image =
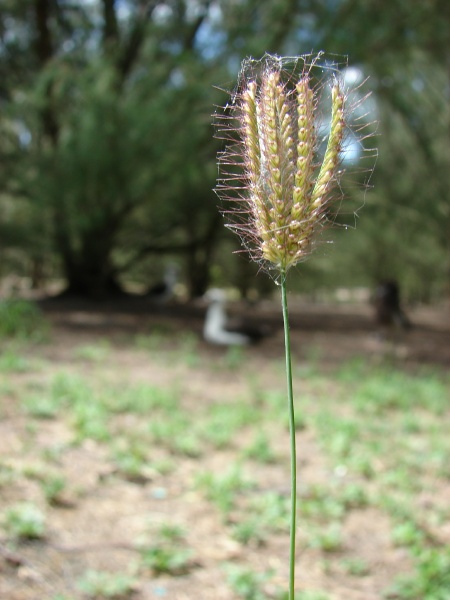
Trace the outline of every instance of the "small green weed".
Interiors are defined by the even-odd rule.
[[[348,417],[336,418],[336,415],[332,414],[327,410],[323,410],[316,416],[315,423],[321,433],[323,442],[329,452],[337,459],[344,460],[352,454],[356,444],[360,440],[362,432],[360,424],[356,419]]]
[[[198,429],[201,437],[216,447],[220,449],[228,447],[232,444],[236,434],[241,428],[261,421],[261,415],[257,408],[245,402],[234,402],[230,403],[215,404],[209,409],[209,413]]]
[[[245,458],[249,458],[262,463],[274,463],[276,459],[275,455],[270,445],[267,435],[263,432],[258,432],[251,444],[246,448],[244,449],[243,454]]]
[[[77,359],[85,360],[89,362],[98,363],[105,361],[108,357],[110,353],[110,345],[108,340],[102,340],[94,344],[90,344],[79,347],[74,350],[74,357]]]
[[[190,428],[189,419],[181,412],[177,412],[171,415],[166,415],[156,416],[149,425],[148,430],[153,442],[160,444],[176,454],[194,457],[200,456],[202,451],[199,439],[195,429]]]
[[[142,549],[140,553],[141,559],[141,565],[145,568],[151,569],[155,575],[168,574],[174,576],[180,576],[190,571],[189,563],[191,556],[191,552],[186,549],[179,549],[175,547],[167,547],[163,545],[155,545],[148,548]]]
[[[35,394],[24,396],[22,403],[22,407],[27,414],[38,419],[53,419],[57,417],[60,407],[59,400],[46,394]]]
[[[241,598],[245,600],[267,600],[268,596],[263,592],[263,587],[267,580],[272,576],[272,572],[258,573],[246,568],[230,564],[226,566],[227,579],[230,586],[235,593]]]
[[[43,514],[38,507],[30,503],[20,503],[10,508],[4,513],[3,522],[4,527],[8,535],[18,539],[25,539],[29,540],[36,539],[40,539],[44,537],[45,525],[45,519]]]
[[[211,501],[226,515],[233,509],[238,494],[250,488],[251,484],[247,479],[243,477],[241,470],[235,466],[223,474],[217,475],[211,472],[206,472],[200,475],[197,479],[197,485],[205,494],[207,498]]]
[[[352,396],[352,402],[358,410],[372,414],[383,414],[387,411],[409,411],[413,408],[425,409],[437,415],[441,414],[448,408],[446,387],[441,378],[430,372],[420,373],[415,376],[391,369],[384,369],[366,376],[356,388]]]
[[[299,499],[298,506],[300,514],[305,517],[321,522],[340,519],[346,514],[347,506],[343,498],[340,498],[336,490],[330,487],[316,484],[308,489]]]
[[[41,312],[34,303],[24,300],[18,300],[12,299],[0,301],[0,338],[4,337],[35,341],[44,341],[48,336],[49,326]]]
[[[365,488],[361,484],[355,483],[347,483],[349,484],[342,485],[340,489],[336,490],[336,498],[344,505],[345,509],[354,509],[366,507],[370,502],[369,496]]]
[[[42,480],[41,484],[44,495],[47,501],[51,505],[57,505],[61,503],[61,496],[67,485],[66,479],[59,475],[55,475],[46,477]]]
[[[257,516],[252,516],[234,525],[232,529],[232,536],[239,542],[245,545],[249,544],[262,545],[267,537],[267,532],[264,528],[264,524],[262,524],[260,518]]]
[[[114,450],[113,455],[113,461],[122,476],[129,480],[134,482],[143,483],[151,477],[152,473],[148,463],[147,449],[144,443],[136,438],[132,440],[120,440],[120,442]]]
[[[424,532],[411,520],[406,520],[408,521],[401,522],[395,525],[392,532],[392,537],[393,541],[396,546],[415,547],[423,543],[426,537]]]
[[[348,558],[341,561],[341,565],[344,571],[349,574],[353,576],[360,577],[364,577],[370,573],[370,569],[366,562],[362,559],[358,558]]]
[[[416,572],[411,575],[399,577],[392,587],[387,590],[385,594],[385,598],[398,600],[448,600],[450,587],[450,549],[448,548],[431,548],[420,550],[417,554],[417,561]]]
[[[340,523],[332,523],[323,528],[323,526],[313,529],[309,535],[309,543],[311,547],[316,548],[328,553],[335,552],[342,549],[342,528]]]
[[[52,401],[61,406],[67,405],[72,406],[78,403],[86,403],[92,396],[92,390],[86,379],[78,375],[63,372],[55,375],[52,381],[50,390]]]
[[[153,354],[158,355],[163,347],[167,347],[167,344],[171,337],[172,332],[170,327],[159,326],[154,328],[150,334],[140,334],[135,337],[135,344],[137,348],[151,352]]]
[[[25,372],[30,369],[30,364],[29,360],[17,353],[10,349],[3,351],[0,355],[0,372],[9,373],[14,373]]]
[[[289,526],[289,498],[282,494],[274,492],[267,492],[254,498],[250,503],[250,510],[254,517],[258,519],[262,529],[268,531],[286,531]]]
[[[156,535],[156,543],[148,547],[144,547],[140,549],[141,562],[141,566],[152,571],[156,575],[168,574],[174,576],[179,576],[188,573],[191,567],[190,559],[192,554],[189,548],[186,547],[184,540],[184,533],[182,528],[176,525],[169,523],[164,523],[160,527]]]
[[[17,478],[17,474],[13,467],[5,463],[0,462],[0,489],[5,486],[9,485]]]
[[[198,337],[194,334],[190,332],[183,332],[179,339],[179,345],[177,353],[185,364],[190,367],[195,367],[199,366],[200,362],[200,356],[198,350],[199,341]]]
[[[184,532],[182,526],[176,525],[169,523],[163,523],[159,530],[159,537],[164,540],[171,542],[177,542],[184,539]]]
[[[225,368],[234,371],[242,366],[242,364],[245,359],[245,350],[240,346],[230,346],[227,351],[223,360],[223,364]]]
[[[156,409],[170,413],[178,407],[180,396],[177,386],[162,387],[148,384],[137,384],[124,389],[116,389],[108,390],[105,399],[105,404],[112,412],[119,413],[123,413],[127,412],[141,414],[148,413]]]
[[[118,600],[129,596],[136,588],[137,583],[135,578],[129,575],[121,573],[112,573],[104,571],[88,570],[78,582],[79,589],[89,598],[99,600],[104,598],[109,599]]]

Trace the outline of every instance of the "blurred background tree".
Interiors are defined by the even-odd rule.
[[[13,272],[30,277],[35,286],[58,274],[66,280],[66,293],[95,296],[117,293],[133,280],[145,289],[170,261],[181,264],[190,297],[202,294],[210,283],[233,283],[246,294],[254,273],[245,261],[229,251],[238,247],[222,226],[213,189],[216,176],[215,156],[222,144],[212,136],[211,112],[229,99],[218,87],[232,89],[243,57],[261,57],[265,51],[295,56],[313,49],[348,55],[355,81],[371,76],[364,89],[372,91],[371,106],[379,122],[379,157],[372,181],[374,188],[366,197],[359,186],[350,189],[349,207],[365,204],[356,230],[335,229],[335,252],[320,251],[299,274],[298,288],[369,285],[389,276],[399,279],[410,297],[429,301],[443,294],[450,272],[450,27],[450,6],[446,0],[434,0],[414,5],[408,0],[268,0],[264,2],[254,0],[3,0],[0,24],[0,276]]]

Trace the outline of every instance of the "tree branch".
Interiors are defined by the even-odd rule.
[[[117,42],[119,38],[119,34],[115,4],[115,0],[102,0],[103,6],[103,14],[104,18],[103,29],[103,40],[105,44]]]
[[[35,18],[35,22],[37,35],[35,43],[37,57],[40,68],[43,69],[53,56],[54,52],[52,36],[49,24],[51,15],[51,8],[49,0],[35,0],[34,6]],[[41,112],[44,131],[51,140],[53,144],[56,144],[59,132],[59,128],[53,111],[51,105],[51,83],[49,83],[46,90],[47,104]]]
[[[122,81],[126,79],[139,55],[145,36],[147,24],[150,15],[155,6],[158,4],[158,0],[148,0],[140,5],[136,18],[127,42],[118,63],[118,68]]]
[[[176,244],[164,246],[153,244],[148,245],[140,249],[136,254],[123,264],[115,268],[113,274],[115,276],[126,271],[145,257],[151,254],[157,255],[172,254],[182,254],[187,252],[191,252],[196,248],[202,244],[202,240],[195,240],[193,241],[181,244]]]
[[[193,47],[197,33],[204,21],[207,16],[209,7],[211,3],[211,0],[207,0],[204,4],[202,13],[198,17],[192,24],[192,25],[186,28],[186,32],[184,38],[183,46],[185,50],[191,50]]]

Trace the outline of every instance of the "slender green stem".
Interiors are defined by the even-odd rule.
[[[296,450],[295,419],[292,378],[291,351],[290,340],[289,320],[286,285],[286,270],[281,270],[281,290],[285,343],[286,369],[288,399],[289,419],[290,441],[291,475],[291,503],[290,526],[289,591],[289,600],[294,600],[295,590],[295,559],[296,537],[296,517],[297,483]]]

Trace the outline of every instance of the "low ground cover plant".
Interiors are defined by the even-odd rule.
[[[198,580],[206,582],[205,598],[228,593],[230,598],[258,597],[273,600],[285,597],[286,533],[290,520],[289,471],[281,366],[248,349],[232,377],[216,368],[222,354],[213,355],[199,343],[196,361],[181,361],[176,383],[169,365],[174,343],[149,369],[149,354],[130,341],[110,344],[108,354],[100,361],[76,360],[78,344],[55,364],[51,343],[41,346],[39,365],[31,359],[35,346],[23,344],[17,352],[27,368],[2,372],[0,459],[0,536],[2,553],[30,565],[42,597],[62,597],[79,600],[95,590],[100,599],[123,585],[125,597],[138,598],[158,592],[176,596],[179,584],[192,598],[199,594]],[[297,518],[301,524],[296,549],[311,568],[299,571],[298,596],[345,599],[349,587],[363,599],[367,589],[380,598],[403,600],[444,600],[448,587],[448,491],[450,486],[447,400],[450,394],[450,380],[444,372],[432,368],[409,370],[393,366],[350,361],[332,369],[303,368],[293,377],[303,388],[303,418],[300,430],[302,475],[297,493]],[[27,582],[21,580],[15,567],[0,582],[0,591],[9,579],[18,591],[6,594],[13,600],[24,597]],[[80,421],[80,405],[96,406],[90,427]],[[173,439],[156,437],[152,422],[162,422]],[[418,391],[410,402],[415,411],[405,409],[404,389]],[[115,366],[125,356],[132,368],[119,374]],[[184,446],[183,436],[195,440],[197,453]],[[35,410],[47,398],[52,410]],[[241,412],[235,392],[248,403]],[[137,380],[142,372],[150,373],[144,385]],[[219,417],[228,436],[215,426]],[[271,449],[268,461],[266,441]]]

